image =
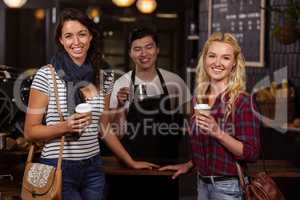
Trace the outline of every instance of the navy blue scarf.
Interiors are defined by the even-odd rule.
[[[69,114],[73,114],[76,106],[81,103],[85,102],[85,99],[83,95],[80,90],[80,88],[85,86],[89,83],[93,83],[95,78],[94,70],[93,69],[92,64],[89,58],[86,59],[84,63],[80,66],[74,63],[68,54],[64,51],[56,52],[56,55],[51,59],[50,63],[54,66],[57,73],[60,78],[66,82],[67,92],[67,106]]]

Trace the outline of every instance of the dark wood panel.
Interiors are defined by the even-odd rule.
[[[5,51],[4,49],[5,45],[5,29],[6,31],[5,26],[5,15],[4,8],[1,8],[1,5],[0,7],[0,31],[1,29],[0,34],[0,50],[1,48],[0,53],[0,64],[3,64],[4,63]]]

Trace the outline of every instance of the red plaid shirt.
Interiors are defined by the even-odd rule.
[[[251,104],[251,97],[245,93],[241,93],[235,102],[235,113],[233,116],[229,116],[225,123],[224,106],[226,105],[221,100],[221,94],[216,100],[212,108],[211,114],[218,123],[221,129],[243,143],[243,155],[240,157],[235,156],[230,152],[216,139],[204,134],[201,134],[201,129],[197,126],[196,126],[194,118],[191,119],[191,140],[193,156],[193,161],[199,172],[202,176],[221,175],[237,175],[235,163],[239,159],[243,162],[250,162],[258,159],[260,147],[259,124],[257,117],[255,117],[252,110],[253,106]],[[234,124],[232,123],[234,117]]]

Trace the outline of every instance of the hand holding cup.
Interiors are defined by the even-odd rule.
[[[118,107],[122,107],[124,106],[126,101],[129,99],[130,91],[129,87],[124,87],[120,88],[120,89],[117,94],[118,106]]]
[[[210,114],[211,110],[211,107],[207,104],[196,104],[194,108],[195,112],[196,123],[201,129],[203,134],[207,134],[211,136],[217,138],[219,135],[220,137],[221,130],[219,126],[214,117]]]
[[[208,133],[208,129],[210,121],[209,122],[210,112],[211,107],[207,104],[197,104],[194,106],[194,110],[196,122],[197,126],[200,127],[203,133]]]
[[[92,112],[91,114],[92,109],[91,105],[87,103],[82,103],[78,105],[77,105],[75,109],[75,113],[68,119],[68,125],[71,133],[72,132],[73,132],[81,134],[87,126],[91,124],[92,116]]]
[[[145,99],[147,95],[147,91],[146,86],[145,84],[137,84],[139,85],[135,85],[134,88],[134,92],[136,100],[141,101]]]
[[[210,114],[211,107],[207,104],[196,104],[194,107],[195,112],[196,116],[205,115],[206,115],[206,116]]]

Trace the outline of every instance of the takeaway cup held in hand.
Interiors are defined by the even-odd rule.
[[[90,119],[92,119],[92,112],[91,114],[92,110],[92,106],[88,103],[80,103],[82,104],[78,104],[75,109],[75,112],[81,114],[88,114],[90,115]]]
[[[144,84],[137,84],[139,85],[135,85],[134,92],[135,93],[135,97],[136,97],[138,101],[140,101],[144,100],[147,95],[146,89],[146,85]]]
[[[205,115],[209,115],[210,113],[211,107],[207,104],[197,104],[194,106],[195,114],[197,115],[201,114],[201,113]]]

